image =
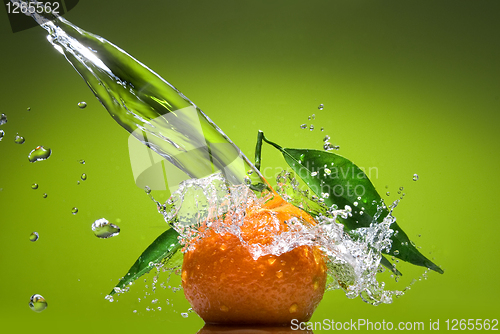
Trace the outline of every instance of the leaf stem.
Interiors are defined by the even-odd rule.
[[[256,147],[255,152],[255,165],[256,169],[260,171],[261,161],[261,153],[262,145],[263,133],[260,129],[258,132]]]

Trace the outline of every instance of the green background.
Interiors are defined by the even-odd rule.
[[[399,224],[424,252],[445,270],[445,275],[430,273],[427,280],[417,281],[406,294],[389,305],[370,306],[358,299],[348,300],[340,290],[326,293],[312,320],[332,319],[342,322],[360,318],[372,321],[425,322],[440,320],[441,330],[446,329],[445,319],[499,319],[498,190],[500,95],[500,2],[480,0],[328,1],[83,1],[65,16],[69,21],[118,45],[169,81],[205,111],[252,160],[257,130],[262,129],[268,138],[290,148],[321,148],[325,134],[341,147],[339,153],[366,168],[372,167],[372,180],[389,203],[397,198],[397,189],[403,185],[406,196],[395,211]],[[151,241],[167,227],[154,204],[134,182],[130,166],[127,143],[128,133],[115,123],[64,58],[50,46],[41,27],[12,34],[6,13],[0,15],[1,62],[0,111],[8,116],[8,123],[0,127],[6,134],[0,145],[0,306],[0,327],[4,332],[133,332],[142,331],[196,333],[204,324],[196,315],[181,316],[189,307],[181,292],[173,293],[158,287],[153,298],[150,274],[112,304],[103,298]],[[93,221],[103,217],[121,226],[120,236],[105,240],[94,237],[90,227]],[[384,274],[390,288],[403,289],[424,270],[401,264],[404,277],[397,283]],[[52,148],[53,154],[47,161],[30,164],[26,155],[39,144]],[[48,300],[49,308],[39,315],[28,308],[29,297],[38,292]],[[285,166],[278,152],[266,146],[263,151],[263,166]],[[29,234],[36,230],[41,236],[36,243],[29,242]],[[23,145],[13,143],[16,133],[27,138]],[[299,129],[303,122],[316,127],[314,131]],[[154,192],[160,201],[166,200],[166,193]],[[76,107],[81,100],[88,103],[86,110]],[[88,179],[77,184],[81,174],[86,172]],[[161,307],[162,311],[146,311],[146,307]],[[416,183],[411,179],[415,172],[421,177]],[[78,214],[71,215],[71,207],[78,207]],[[33,182],[40,184],[37,190],[30,189]]]

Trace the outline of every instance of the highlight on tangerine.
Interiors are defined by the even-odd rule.
[[[273,198],[263,205],[249,205],[246,210],[246,216],[239,224],[240,232],[238,236],[230,232],[220,233],[220,229],[227,228],[233,224],[231,215],[227,215],[223,221],[212,222],[210,228],[203,226],[199,229],[199,235],[191,240],[184,255],[181,278],[184,294],[196,313],[208,324],[227,324],[282,325],[290,324],[293,319],[300,321],[308,321],[323,297],[327,278],[326,260],[319,247],[303,245],[279,255],[268,254],[254,259],[249,249],[253,245],[269,245],[277,235],[290,230],[286,222],[294,217],[305,224],[315,224],[314,219],[308,214],[284,200],[275,193]]]

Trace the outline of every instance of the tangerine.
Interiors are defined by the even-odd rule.
[[[286,221],[294,217],[305,223],[315,224],[314,219],[305,212],[286,202],[275,193],[274,198],[262,206],[254,205],[247,207],[245,217],[239,227],[241,232],[239,236],[230,232],[216,233],[217,226],[201,228],[199,236],[190,245],[184,255],[181,278],[184,293],[194,310],[207,324],[240,324],[281,325],[290,324],[293,319],[300,321],[308,321],[322,298],[325,289],[327,274],[324,256],[318,247],[302,245],[280,255],[265,255],[254,259],[249,249],[249,245],[269,245],[277,235],[289,230]],[[232,223],[232,218],[229,214],[221,223],[227,228]]]

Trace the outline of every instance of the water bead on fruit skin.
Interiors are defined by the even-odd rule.
[[[5,134],[5,132],[3,130],[0,130],[0,140],[1,142],[3,138]]]
[[[2,125],[6,123],[7,123],[8,119],[7,121],[7,117],[6,115],[2,113],[0,117],[0,125]]]
[[[302,129],[306,129],[307,128],[307,124],[303,124],[299,127]]]
[[[412,179],[414,180],[412,181],[417,181],[419,178],[418,174],[414,174]]]
[[[72,212],[73,215],[76,215],[78,212],[78,208],[74,207],[73,207],[71,212]]]
[[[84,172],[81,176],[81,180],[85,181],[86,179],[87,181],[87,176]]]
[[[318,107],[319,110],[323,110],[324,109],[324,105],[322,104],[321,103]]]
[[[32,189],[35,190],[39,188],[37,187],[39,187],[37,183],[33,183],[31,186]]]
[[[79,102],[78,105],[79,108],[82,109],[86,108],[87,104],[88,103],[81,101],[83,102]]]

